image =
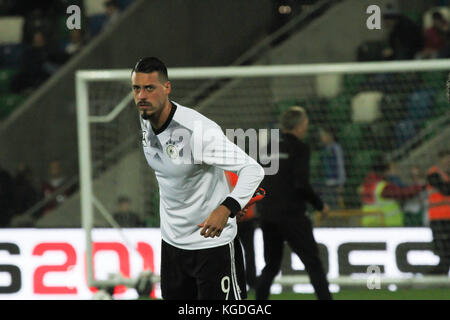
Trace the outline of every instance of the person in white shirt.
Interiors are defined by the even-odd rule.
[[[161,290],[163,299],[241,299],[246,297],[245,275],[241,247],[237,237],[236,214],[240,214],[257,189],[264,176],[264,170],[258,163],[227,138],[217,124],[194,110],[170,100],[171,86],[165,64],[156,57],[148,57],[138,61],[132,71],[131,79],[134,101],[139,111],[143,137],[142,142],[145,156],[150,167],[155,171],[160,193],[160,219],[162,241],[161,258]],[[230,191],[224,171],[234,171],[239,177],[235,188]]]

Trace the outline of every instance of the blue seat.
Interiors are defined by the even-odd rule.
[[[395,136],[395,141],[397,148],[401,147],[407,142],[414,137],[417,133],[417,129],[415,121],[408,119],[398,122],[395,126],[394,132]]]
[[[420,89],[410,94],[406,102],[406,106],[408,111],[407,114],[407,119],[412,120],[416,122],[421,121],[430,117],[433,113],[433,109],[434,91],[425,89]]]
[[[21,44],[2,44],[4,45],[0,45],[0,67],[19,67],[21,60],[23,52],[23,45]]]

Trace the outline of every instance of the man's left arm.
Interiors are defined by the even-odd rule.
[[[298,193],[300,193],[306,201],[308,201],[316,210],[321,211],[324,209],[324,204],[321,199],[313,189],[310,183],[309,156],[309,148],[306,144],[298,146],[293,153],[294,170],[293,174],[295,178],[295,187]]]
[[[212,211],[208,218],[198,226],[202,227],[201,234],[206,237],[220,236],[220,234],[226,224],[228,217],[233,217],[240,211],[241,211],[250,200],[264,177],[264,169],[252,158],[226,137],[218,126],[209,130],[205,138],[204,136],[205,141],[202,152],[202,163],[218,167],[226,171],[236,172],[239,178],[236,185],[229,195],[224,200],[219,207]]]

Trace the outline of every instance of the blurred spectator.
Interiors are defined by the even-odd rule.
[[[426,221],[427,217],[426,216],[427,190],[423,190],[417,197],[407,200],[403,204],[403,209],[407,216],[409,216],[409,225],[414,226],[423,226],[427,224]],[[410,172],[412,180],[421,185],[425,185],[426,183],[425,174],[421,171],[419,167],[413,166]]]
[[[26,46],[32,45],[35,32],[42,32],[46,36],[51,33],[52,29],[52,24],[48,16],[44,13],[46,8],[41,8],[38,6],[29,9],[23,13],[25,19],[22,30],[22,43]]]
[[[405,184],[402,179],[398,174],[397,163],[393,161],[389,163],[389,167],[386,176],[386,180],[390,183],[392,183],[400,187],[404,187],[406,185]]]
[[[254,206],[249,207],[246,214],[238,220],[238,235],[244,248],[245,258],[246,281],[251,290],[255,290],[256,280],[256,267],[255,262],[254,239],[254,233],[256,228],[255,209],[255,204]],[[238,179],[238,175],[230,171],[225,172],[231,191],[236,184]]]
[[[40,198],[40,195],[36,189],[33,184],[32,173],[31,168],[22,163],[18,165],[16,174],[14,180],[14,215],[19,215],[23,213],[32,206],[37,203]]]
[[[7,171],[0,167],[0,206],[1,210],[0,215],[0,228],[4,228],[9,226],[10,221],[13,215],[13,181],[11,175]]]
[[[443,58],[448,57],[449,36],[450,32],[448,23],[440,12],[437,11],[432,13],[432,26],[425,30],[424,39],[424,49],[416,57],[420,59],[424,59]]]
[[[120,196],[118,199],[118,210],[113,215],[113,217],[118,224],[122,227],[126,228],[141,227],[145,227],[146,225],[138,214],[130,209],[131,202],[129,198],[125,196]]]
[[[42,189],[44,197],[47,198],[53,196],[56,191],[66,184],[67,178],[63,173],[61,163],[59,160],[55,160],[49,163],[49,177],[47,181],[43,185]],[[66,200],[67,197],[74,192],[74,188],[69,188],[63,192],[59,193],[54,199],[47,203],[42,214],[46,214],[53,209]]]
[[[70,59],[70,58],[78,53],[82,48],[85,44],[85,42],[82,31],[81,29],[74,29],[70,31],[70,41],[65,45],[64,49],[64,53],[66,56],[66,60]]]
[[[362,211],[368,214],[363,216],[361,223],[367,227],[382,226],[397,227],[404,226],[404,215],[402,211],[400,202],[417,196],[421,191],[425,190],[425,186],[416,182],[412,185],[402,187],[388,181],[387,177],[389,173],[389,166],[381,156],[374,160],[373,171],[369,172],[364,180],[361,190],[362,202]],[[380,212],[381,216],[375,214]]]
[[[416,196],[405,200],[400,200],[399,203],[404,213],[404,226],[419,226],[423,225],[423,216],[425,212],[425,190]],[[386,180],[390,183],[397,185],[399,187],[405,187],[408,185],[403,180],[398,173],[397,164],[394,162],[390,162],[388,172],[387,170]],[[410,170],[410,174],[412,181],[420,185],[425,185],[424,176],[419,167],[413,166]]]
[[[116,23],[120,16],[121,10],[119,5],[117,1],[115,0],[109,0],[104,3],[106,8],[107,20],[104,26],[103,25],[103,30],[105,30],[109,29]]]
[[[384,50],[386,45],[383,41],[379,41],[369,40],[371,41],[366,41],[360,44],[357,49],[357,61],[376,61],[383,60],[383,54],[382,56],[383,48]]]
[[[385,60],[406,60],[413,59],[418,51],[423,49],[423,34],[421,28],[408,18],[392,8],[388,8],[383,12],[384,24],[385,27],[390,30],[388,39],[389,47],[384,49],[382,55]]]
[[[19,73],[13,79],[11,85],[13,92],[20,93],[27,89],[35,88],[43,83],[52,73],[56,71],[57,65],[50,59],[52,58],[51,53],[47,45],[46,39],[44,35],[41,31],[37,31],[33,35],[32,45],[25,49],[22,62]]]
[[[342,196],[346,177],[344,155],[342,147],[336,140],[334,133],[330,129],[322,128],[319,131],[321,141],[324,146],[324,149],[322,157],[323,169],[325,181],[324,182],[324,188],[322,196],[323,197],[323,201],[329,205],[331,209],[335,209],[344,207]]]
[[[430,168],[427,173],[428,205],[428,216],[433,236],[433,241],[436,254],[441,258],[438,266],[431,272],[437,274],[448,274],[450,265],[450,150],[443,150],[438,155],[439,160],[438,164]]]

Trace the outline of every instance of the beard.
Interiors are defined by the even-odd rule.
[[[147,120],[149,120],[151,117],[151,113],[150,115],[149,111],[144,109],[143,111],[142,109],[141,115],[142,119]],[[139,101],[141,102],[137,103],[137,107],[144,106],[151,106],[151,104],[145,101]]]
[[[147,111],[148,110],[144,110],[141,114],[142,119],[146,120],[150,120],[151,116]]]

